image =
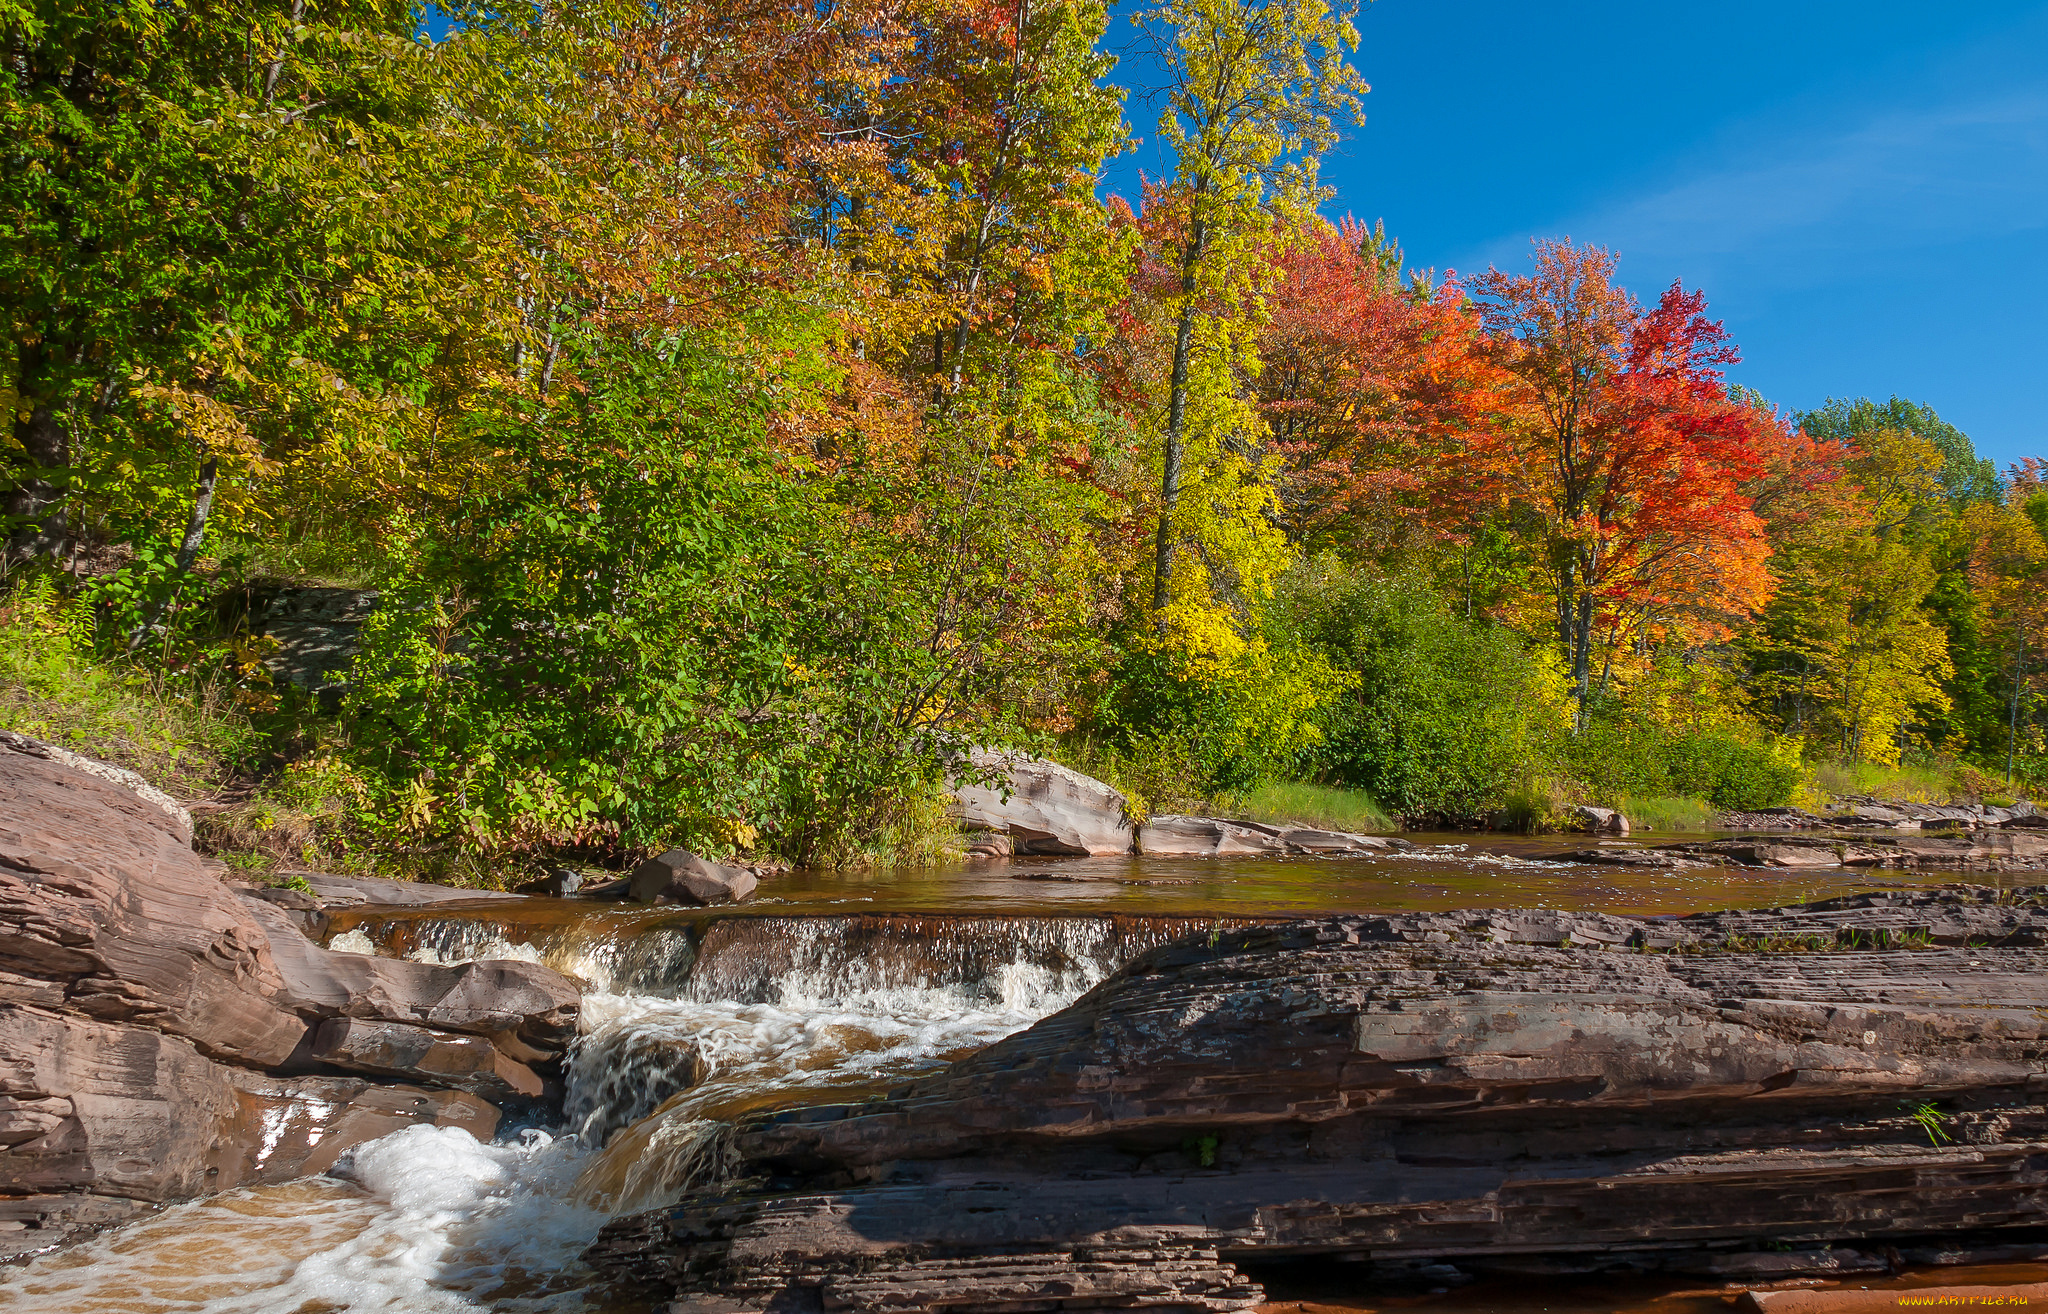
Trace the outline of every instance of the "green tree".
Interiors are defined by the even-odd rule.
[[[1418,576],[1383,577],[1343,569],[1327,559],[1304,563],[1286,575],[1275,603],[1279,623],[1299,642],[1316,649],[1349,678],[1315,714],[1322,742],[1306,754],[1302,766],[1333,782],[1363,789],[1392,814],[1412,819],[1471,820],[1498,810],[1535,763],[1544,760],[1566,720],[1560,680],[1510,630],[1457,617],[1441,594]]]
[[[2001,498],[2001,487],[1994,462],[1979,457],[1967,435],[1941,418],[1932,408],[1895,396],[1880,405],[1868,398],[1846,399],[1831,398],[1817,409],[1794,415],[1794,422],[1812,437],[1861,447],[1866,437],[1885,430],[1909,433],[1932,445],[1943,457],[1937,480],[1955,510],[1974,503],[1996,503]]]
[[[1784,538],[1770,563],[1778,588],[1757,624],[1741,639],[1752,664],[1751,694],[1785,732],[1803,735],[1814,748],[1895,765],[1909,738],[1922,734],[1951,704],[1944,684],[1955,674],[1947,635],[1931,619],[1927,604],[1940,578],[1936,554],[1946,537],[1951,516],[1938,479],[1945,460],[1932,443],[1901,429],[1868,430],[1850,450],[1839,479],[1802,492],[1796,510],[1780,510],[1800,526]]]
[[[308,406],[330,411],[333,399],[422,394],[444,333],[419,285],[423,242],[461,246],[465,209],[442,194],[430,215],[419,192],[400,196],[404,159],[436,159],[445,61],[414,39],[415,15],[403,2],[351,0],[310,8],[301,0],[258,0],[187,8],[120,1],[97,5],[30,4],[0,16],[8,57],[0,88],[5,164],[0,169],[0,307],[13,341],[12,430],[5,494],[12,557],[60,554],[89,514],[102,532],[142,536],[184,521],[179,567],[189,566],[209,512],[249,523],[264,516],[247,493],[304,426]]]
[[[1353,5],[1334,8],[1320,0],[1167,0],[1138,14],[1137,25],[1163,77],[1155,95],[1164,101],[1158,132],[1177,160],[1172,180],[1146,201],[1147,219],[1164,219],[1171,232],[1162,244],[1171,270],[1163,301],[1172,329],[1152,599],[1152,611],[1163,619],[1171,588],[1191,395],[1205,391],[1211,404],[1194,419],[1214,430],[1217,444],[1234,429],[1257,430],[1257,416],[1237,400],[1236,358],[1248,350],[1245,297],[1269,268],[1264,249],[1277,232],[1295,231],[1321,197],[1317,184],[1319,154],[1335,142],[1339,118],[1361,119],[1360,98],[1369,88],[1345,59],[1357,43]]]
[[[1969,576],[1986,623],[1987,637],[2010,652],[2004,759],[2009,783],[2023,752],[2039,753],[2038,745],[2022,741],[2022,715],[2029,705],[2032,680],[2048,663],[2048,538],[2023,506],[1978,505],[1967,512],[1963,533],[1969,545]]]

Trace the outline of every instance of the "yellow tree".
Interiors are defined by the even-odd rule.
[[[1318,154],[1336,142],[1338,119],[1361,121],[1360,98],[1369,88],[1345,59],[1358,42],[1352,2],[1333,7],[1324,0],[1165,0],[1137,15],[1137,25],[1163,77],[1152,94],[1163,103],[1158,132],[1175,157],[1175,175],[1146,198],[1147,221],[1163,222],[1161,307],[1172,327],[1152,600],[1156,623],[1163,629],[1173,588],[1178,508],[1191,432],[1218,448],[1234,433],[1257,433],[1260,422],[1238,381],[1255,373],[1250,338],[1257,312],[1251,296],[1272,267],[1268,246],[1275,232],[1297,231],[1318,199]]]
[[[2014,653],[2009,710],[2007,780],[2013,778],[2023,704],[2029,683],[2027,663],[2031,654],[2038,669],[2041,651],[2048,646],[2048,543],[2032,519],[2015,506],[1972,505],[1965,514],[1964,530],[1971,547],[1969,574],[1989,634],[2010,645]]]
[[[1833,745],[1847,755],[1896,764],[1901,735],[1922,709],[1948,707],[1942,682],[1954,672],[1945,636],[1924,607],[1938,574],[1927,547],[1949,515],[1937,477],[1944,458],[1928,441],[1898,429],[1859,434],[1836,479],[1817,466],[1810,485],[1773,510],[1786,530],[1772,563],[1778,589],[1756,632],[1744,641],[1752,657],[1751,693],[1775,707],[1784,729]]]

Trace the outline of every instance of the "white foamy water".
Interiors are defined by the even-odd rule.
[[[600,1211],[572,1203],[567,1192],[589,1154],[578,1144],[531,1131],[515,1144],[483,1145],[459,1128],[412,1127],[360,1147],[329,1177],[238,1191],[175,1207],[9,1274],[0,1283],[0,1307],[28,1312],[121,1311],[128,1313],[283,1314],[287,1311],[533,1311],[584,1309],[575,1259],[606,1217]]]
[[[605,1150],[590,1161],[577,1186],[578,1199],[623,1213],[654,1207],[717,1175],[717,1130],[739,1115],[768,1108],[857,1097],[973,1053],[1066,1005],[1104,974],[1099,971],[1058,972],[1030,964],[1006,963],[987,980],[938,986],[807,993],[801,976],[773,1003],[610,996],[587,997],[585,1007],[601,1018],[577,1044],[570,1061],[569,1128]],[[698,1083],[681,1090],[641,1076],[687,1046],[695,1049],[703,1076]]]
[[[773,970],[748,971],[745,962],[694,982],[691,945],[682,933],[649,932],[639,943],[594,940],[536,948],[484,929],[441,937],[412,956],[441,963],[496,956],[544,962],[588,980],[580,1036],[567,1060],[567,1124],[557,1136],[531,1131],[508,1143],[481,1145],[462,1130],[414,1127],[356,1149],[331,1176],[238,1191],[172,1208],[20,1269],[0,1271],[0,1308],[31,1314],[306,1314],[600,1311],[577,1257],[609,1216],[665,1203],[720,1174],[728,1120],[765,1108],[846,1098],[934,1069],[1026,1026],[1071,1001],[1110,971],[1108,928],[1088,921],[1022,935],[937,946],[891,961],[847,951],[830,925],[798,923],[776,944],[787,952]],[[659,994],[612,989],[625,979]]]

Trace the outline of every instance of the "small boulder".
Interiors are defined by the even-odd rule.
[[[1573,818],[1583,830],[1593,833],[1626,836],[1631,833],[1631,826],[1627,817],[1620,811],[1591,805],[1578,805],[1571,810]]]
[[[743,869],[709,861],[685,850],[674,849],[638,864],[629,877],[630,897],[637,902],[652,903],[664,898],[677,903],[708,905],[745,902],[753,896],[758,886],[758,878]]]
[[[543,876],[515,887],[515,892],[519,894],[546,897],[564,898],[574,896],[582,887],[585,880],[584,873],[565,866],[556,866],[549,869]]]

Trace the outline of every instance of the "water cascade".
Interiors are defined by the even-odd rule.
[[[586,983],[581,1032],[565,1063],[562,1122],[545,1127],[507,1127],[492,1146],[454,1130],[419,1126],[360,1148],[329,1177],[235,1191],[167,1211],[0,1275],[0,1306],[30,1314],[100,1311],[339,1314],[343,1311],[605,1311],[632,1307],[608,1305],[577,1258],[607,1217],[660,1204],[721,1173],[731,1123],[761,1109],[858,1100],[976,1051],[1065,1007],[1142,952],[1192,933],[1335,907],[1457,906],[1530,900],[1533,887],[1564,906],[1635,908],[1756,904],[1793,892],[1788,875],[1733,891],[1722,876],[1643,878],[1448,847],[1387,861],[1183,864],[1094,859],[1037,869],[1025,863],[861,887],[799,883],[744,910],[640,909],[549,900],[336,913],[331,947],[439,963],[511,958],[543,963]],[[1801,873],[1799,894],[1822,882]]]

